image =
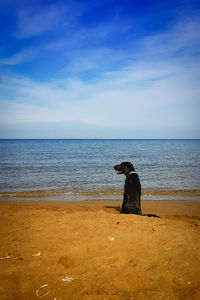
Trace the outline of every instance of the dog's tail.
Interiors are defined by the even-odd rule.
[[[141,216],[146,216],[150,217],[161,218],[161,217],[155,214],[141,214]]]

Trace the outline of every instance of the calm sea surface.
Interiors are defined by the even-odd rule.
[[[169,199],[169,195],[174,195],[182,197],[192,194],[196,200],[200,199],[199,195],[200,185],[200,140],[0,140],[0,199],[8,197],[10,199],[23,197],[27,199],[51,197],[52,199],[71,200],[102,199],[121,199],[124,181],[124,175],[116,175],[113,166],[123,161],[131,161],[140,177],[143,193],[143,198],[152,199],[161,197]]]

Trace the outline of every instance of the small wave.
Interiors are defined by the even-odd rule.
[[[0,199],[13,198],[26,198],[26,199],[30,198],[34,199],[49,198],[47,197],[53,198],[57,198],[64,197],[64,199],[72,197],[78,197],[83,199],[87,199],[95,198],[93,199],[102,198],[118,198],[123,196],[123,190],[119,189],[92,190],[81,190],[76,189],[72,190],[31,190],[27,191],[5,192],[0,192]],[[142,197],[147,197],[162,196],[166,197],[168,196],[195,197],[200,197],[200,190],[184,190],[158,189],[142,189]]]

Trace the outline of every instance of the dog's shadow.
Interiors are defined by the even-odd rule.
[[[119,212],[121,211],[121,210],[120,206],[106,206],[106,208],[109,208],[114,209]]]
[[[119,206],[106,206],[106,208],[109,208],[114,209],[118,212],[121,213],[121,207]],[[161,218],[161,217],[155,214],[142,214],[138,216],[145,216],[150,217]]]

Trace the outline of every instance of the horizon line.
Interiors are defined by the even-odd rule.
[[[0,140],[200,140],[200,138],[0,138]]]

